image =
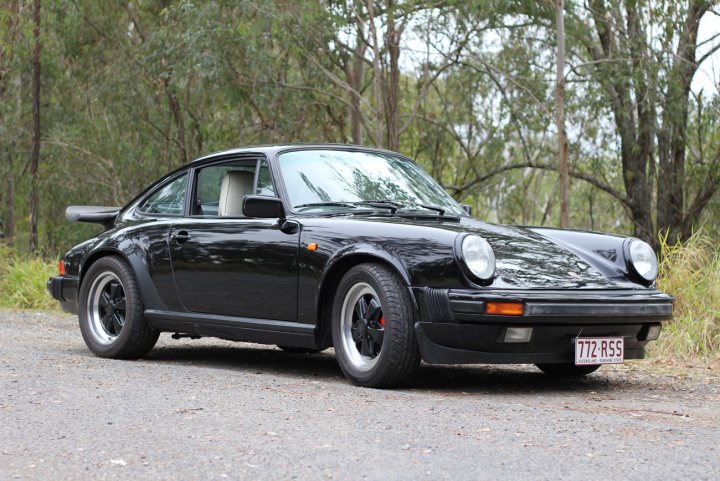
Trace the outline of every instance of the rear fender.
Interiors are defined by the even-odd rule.
[[[166,307],[159,295],[151,278],[145,259],[141,256],[135,253],[127,254],[116,247],[112,246],[103,246],[95,249],[88,253],[81,265],[80,273],[79,288],[82,284],[86,273],[93,264],[100,259],[107,256],[116,256],[121,258],[130,265],[134,273],[139,284],[141,296],[145,305],[145,309],[152,309],[165,310]]]

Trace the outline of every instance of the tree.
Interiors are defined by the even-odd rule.
[[[9,85],[13,84],[17,98],[21,97],[18,71],[18,41],[21,35],[21,19],[22,1],[9,0],[0,4],[0,13],[5,13],[0,17],[3,27],[0,31],[0,106],[5,106],[5,110],[0,110],[0,114],[9,119],[11,112],[19,117],[20,101],[12,102],[9,97],[10,92]],[[0,186],[0,238],[4,238],[8,243],[13,244],[15,229],[15,170],[16,130],[10,127],[10,122],[0,123],[0,140],[7,140],[9,145],[4,151],[4,159],[0,159],[0,171],[3,181]]]
[[[565,81],[565,37],[564,14],[565,4],[564,0],[556,0],[555,11],[556,9],[557,35],[557,58],[556,81],[556,99],[555,103],[556,113],[556,121],[558,141],[558,153],[560,180],[560,227],[565,228],[569,227],[569,173],[567,151],[567,143],[565,126],[564,111]]]
[[[30,253],[35,253],[38,248],[38,168],[39,164],[41,127],[40,120],[40,91],[41,69],[40,53],[42,45],[41,36],[41,0],[33,0],[33,29],[34,47],[32,57],[32,144],[29,168],[31,180],[30,195],[30,226],[29,247]]]
[[[697,57],[699,23],[717,1],[692,0],[655,4],[649,1],[594,0],[588,3],[587,16],[576,13],[574,30],[589,55],[588,72],[601,87],[611,110],[620,144],[620,156],[626,196],[617,198],[627,209],[635,227],[635,234],[654,242],[658,231],[668,233],[672,239],[688,237],[693,227],[698,224],[701,213],[720,185],[720,177],[718,155],[697,160],[705,165],[705,180],[692,199],[687,198],[688,185],[686,175],[687,133],[691,84],[699,65],[720,48],[720,44],[713,46],[701,57]],[[655,217],[651,208],[656,205]]]

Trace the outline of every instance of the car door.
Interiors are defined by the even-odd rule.
[[[283,223],[278,219],[257,219],[243,218],[241,212],[242,199],[246,194],[275,195],[265,159],[252,158],[232,160],[209,165],[195,170],[190,214],[174,223],[169,232],[170,254],[178,294],[186,310],[204,314],[287,321],[297,321],[298,244],[299,240],[299,229],[283,229]]]

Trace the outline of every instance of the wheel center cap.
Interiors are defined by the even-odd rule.
[[[108,304],[107,309],[108,313],[110,314],[114,314],[116,310],[115,304],[111,302],[111,303]]]
[[[360,318],[362,319],[359,319],[357,324],[358,326],[358,330],[359,334],[363,335],[367,334],[368,328],[368,321],[365,319]]]

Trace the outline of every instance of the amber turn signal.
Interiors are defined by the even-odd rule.
[[[487,302],[485,306],[485,310],[486,314],[495,315],[499,315],[522,316],[524,311],[524,307],[523,303],[509,302]]]
[[[318,246],[317,243],[309,243],[307,248],[309,252],[310,251],[316,251]]]
[[[64,261],[61,259],[58,264],[58,271],[61,276],[65,275],[65,270]]]

